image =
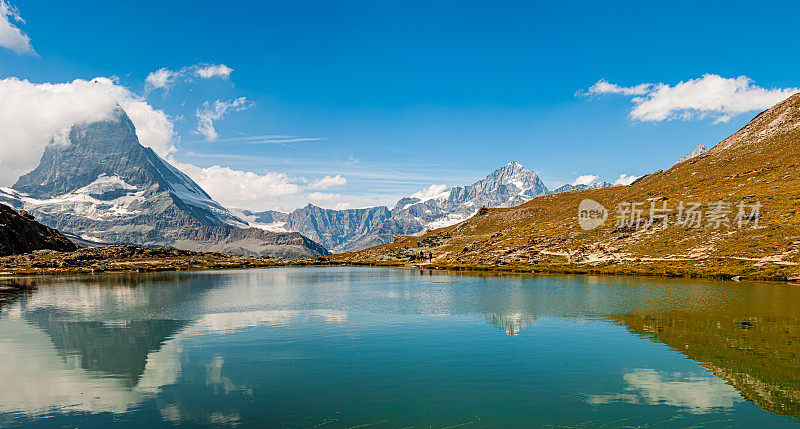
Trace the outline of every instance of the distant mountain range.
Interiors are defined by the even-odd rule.
[[[645,175],[627,186],[581,190],[538,198],[508,209],[488,209],[459,224],[429,232],[419,237],[397,239],[390,244],[332,258],[337,262],[367,264],[400,264],[455,268],[497,268],[526,272],[565,272],[646,274],[662,276],[697,276],[740,279],[800,280],[800,213],[797,209],[800,189],[796,168],[800,165],[800,94],[795,94],[758,115],[734,134],[707,150],[701,145],[688,157],[665,170]],[[686,207],[695,206],[696,222],[689,222]],[[592,213],[582,207],[585,199],[593,199]],[[590,224],[579,221],[585,213],[598,222]],[[418,257],[420,250],[433,257],[423,262]],[[635,211],[634,204],[641,208],[641,218]]]
[[[20,178],[12,188],[0,188],[0,201],[17,209],[24,209],[45,225],[75,236],[86,242],[121,243],[149,246],[168,246],[189,250],[218,251],[235,254],[284,256],[289,257],[324,255],[328,253],[322,246],[298,233],[279,233],[253,228],[216,202],[192,180],[138,141],[133,123],[121,108],[117,108],[109,119],[75,126],[70,130],[67,144],[52,144],[47,147],[37,168]]]
[[[603,188],[613,186],[611,183],[605,181],[603,182],[588,184],[576,184],[578,185],[566,184],[561,186],[548,193],[550,194],[556,194],[575,190],[594,189]]]
[[[454,187],[424,196],[411,196],[403,198],[391,209],[383,206],[355,209],[337,210],[321,208],[310,204],[302,208],[286,213],[272,210],[257,212],[245,210],[231,210],[251,226],[270,231],[296,231],[320,243],[333,252],[355,251],[390,242],[399,235],[413,235],[423,233],[428,230],[456,224],[472,216],[482,207],[512,207],[523,203],[536,196],[581,189],[611,186],[608,182],[589,185],[565,185],[550,192],[536,174],[516,162],[510,162],[472,185]]]

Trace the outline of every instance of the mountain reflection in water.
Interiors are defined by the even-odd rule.
[[[620,407],[672,407],[668,413],[680,422],[719,418],[712,413],[734,413],[758,420],[745,398],[776,415],[800,419],[800,365],[797,358],[800,330],[800,288],[778,284],[576,276],[554,277],[510,277],[360,268],[313,268],[225,272],[16,279],[3,280],[4,284],[29,287],[0,303],[0,385],[11,388],[0,388],[0,425],[24,424],[45,416],[129,415],[132,421],[227,425],[249,424],[288,425],[331,419],[331,427],[373,419],[364,409],[374,410],[376,422],[391,427],[401,419],[445,424],[472,418],[466,410],[432,413],[422,398],[442,396],[442,389],[452,389],[453,398],[482,405],[481,394],[504,397],[519,389],[541,399],[565,402],[535,414],[544,423],[569,423],[577,397],[590,409],[606,408],[610,423]],[[362,377],[376,382],[375,376],[386,378],[382,393],[367,393],[381,386],[351,385],[351,415],[325,416],[327,403],[342,400],[325,394]],[[319,401],[293,402],[296,412],[272,413],[268,422],[241,404],[307,397],[315,375]],[[482,422],[505,420],[511,426],[531,419],[531,405],[508,401],[482,410]],[[284,391],[284,398],[269,395],[284,377],[293,377],[298,392]],[[675,351],[703,366],[694,368],[674,359]],[[480,328],[475,322],[497,326],[493,334]],[[552,392],[534,388],[552,379]],[[495,367],[500,355],[509,360],[508,367]],[[652,349],[643,338],[672,350]],[[525,367],[525,362],[539,362],[549,368]],[[450,371],[460,371],[462,379],[443,376]],[[453,386],[439,385],[439,377],[452,381]],[[376,401],[372,408],[360,406],[366,401]],[[786,423],[770,417],[769,424]],[[196,396],[209,395],[205,403]]]

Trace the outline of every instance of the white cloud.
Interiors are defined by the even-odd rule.
[[[343,186],[347,184],[347,179],[337,174],[336,176],[332,176],[328,175],[312,183],[310,186],[311,189],[315,189],[322,190],[337,186]]]
[[[180,75],[179,73],[165,68],[162,68],[148,74],[145,80],[145,91],[148,92],[157,89],[162,88],[166,89],[173,85]]]
[[[418,198],[422,200],[428,200],[436,198],[446,198],[449,194],[449,192],[446,192],[447,186],[443,184],[434,184],[422,190],[417,192],[410,195],[410,197],[414,198]]]
[[[109,78],[100,77],[89,81],[79,79],[65,83],[37,83],[11,78],[0,80],[0,131],[0,185],[12,185],[20,175],[28,172],[37,166],[45,147],[55,138],[64,135],[72,125],[106,119],[118,104],[126,111],[135,125],[140,143],[151,148],[163,157],[175,151],[173,124],[167,115],[149,105],[127,89]]]
[[[334,208],[336,210],[346,210],[350,208],[351,208],[351,203],[347,202],[340,202],[342,203],[337,203]]]
[[[613,183],[613,185],[625,185],[625,186],[629,185],[642,176],[629,175],[622,173]]]
[[[726,78],[713,74],[706,74],[699,78],[682,81],[673,86],[664,83],[652,84],[642,84],[632,87],[621,87],[603,80],[597,82],[585,93],[592,94],[617,93],[630,96],[635,95],[631,100],[634,105],[629,116],[635,120],[659,122],[665,120],[680,119],[684,120],[693,119],[713,118],[715,123],[726,122],[733,116],[747,112],[766,109],[795,93],[800,92],[800,88],[765,88],[755,85],[751,79],[745,76]]]
[[[204,102],[201,109],[197,109],[196,115],[198,119],[198,124],[196,133],[203,135],[208,140],[214,140],[219,136],[214,126],[214,121],[222,119],[228,111],[239,111],[247,109],[250,105],[247,101],[245,97],[241,97],[233,100],[217,100],[212,103]]]
[[[319,201],[337,201],[342,199],[342,194],[328,193],[314,192],[309,194],[308,193],[308,198],[312,200]]]
[[[574,186],[581,185],[588,185],[590,184],[599,178],[599,176],[595,175],[588,174],[586,175],[580,175],[570,184]]]
[[[285,173],[270,172],[263,174],[258,174],[253,172],[237,170],[217,165],[203,168],[190,164],[180,163],[171,157],[167,160],[177,168],[185,173],[208,193],[215,200],[225,206],[248,207],[264,206],[275,198],[293,194],[300,192],[300,186],[291,182],[290,178]]]
[[[200,64],[193,66],[194,74],[199,77],[207,79],[216,77],[218,78],[227,79],[230,75],[233,69],[229,67],[224,64]]]
[[[630,87],[625,87],[610,83],[606,79],[601,79],[593,85],[586,91],[579,91],[577,95],[586,95],[619,94],[630,96],[633,95],[642,95],[647,94],[652,86],[652,84],[645,83]]]
[[[216,64],[202,63],[184,67],[176,71],[171,70],[167,68],[161,68],[153,72],[149,73],[145,80],[145,93],[158,89],[167,89],[173,85],[180,79],[184,81],[191,81],[191,75],[205,79],[217,78],[228,79],[233,69],[223,64]]]
[[[30,38],[17,27],[13,22],[25,24],[25,22],[16,7],[4,0],[0,0],[0,47],[4,47],[21,54],[26,54],[37,55],[30,42]]]

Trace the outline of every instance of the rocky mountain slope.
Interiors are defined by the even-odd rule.
[[[38,250],[72,251],[77,249],[76,245],[56,230],[48,227],[34,220],[33,216],[24,211],[18,212],[4,204],[0,204],[0,256],[26,253]]]
[[[680,163],[696,157],[700,155],[701,155],[709,150],[706,145],[702,144],[699,144],[693,151],[686,155],[681,158],[680,159],[677,163]]]
[[[402,218],[410,220],[418,220],[426,230],[456,223],[473,215],[481,206],[494,207],[508,207],[517,205],[529,200],[535,196],[544,194],[548,192],[546,187],[535,173],[526,169],[520,163],[512,162],[491,173],[485,178],[469,186],[446,189],[437,195],[422,199],[410,197],[400,200],[392,211],[394,218]]]
[[[335,256],[335,260],[360,263],[421,264],[417,259],[420,251],[433,254],[432,265],[446,267],[503,268],[525,271],[570,271],[769,278],[787,278],[800,270],[800,179],[797,172],[800,165],[800,95],[794,95],[759,115],[739,131],[705,153],[639,179],[631,185],[592,189],[536,197],[518,207],[490,209],[464,222],[429,232],[420,237],[401,237],[391,243],[352,254]],[[585,230],[579,220],[579,207],[583,207],[580,219],[597,227]],[[598,203],[583,203],[586,198]]]
[[[29,211],[44,224],[78,236],[85,240],[112,243],[124,243],[148,246],[171,246],[184,249],[215,251],[252,255],[311,256],[328,254],[323,248],[299,234],[275,233],[253,228],[216,202],[188,177],[139,143],[133,124],[123,110],[118,107],[109,119],[75,126],[69,131],[67,144],[52,144],[47,147],[37,168],[20,178],[12,188],[0,188],[0,202]]]
[[[559,187],[552,191],[548,192],[550,194],[555,194],[577,190],[591,189],[595,189],[613,186],[611,183],[605,181],[597,183],[589,184],[577,184],[579,185],[566,184]]]
[[[240,217],[248,222],[251,226],[273,231],[297,231],[322,244],[328,249],[335,252],[358,250],[392,241],[397,235],[411,235],[460,222],[475,214],[482,207],[508,207],[520,204],[538,195],[548,193],[547,188],[534,172],[528,170],[516,162],[511,162],[472,185],[445,189],[436,194],[423,197],[407,197],[400,200],[393,209],[383,206],[358,209],[336,210],[321,208],[310,204],[291,213],[268,211],[263,212],[239,211]]]

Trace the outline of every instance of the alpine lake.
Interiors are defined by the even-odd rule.
[[[516,276],[391,268],[317,267],[145,274],[109,274],[75,277],[0,278],[5,293],[0,304],[0,427],[168,427],[181,426],[312,428],[661,427],[796,427],[800,417],[800,287],[792,284],[596,276]]]

